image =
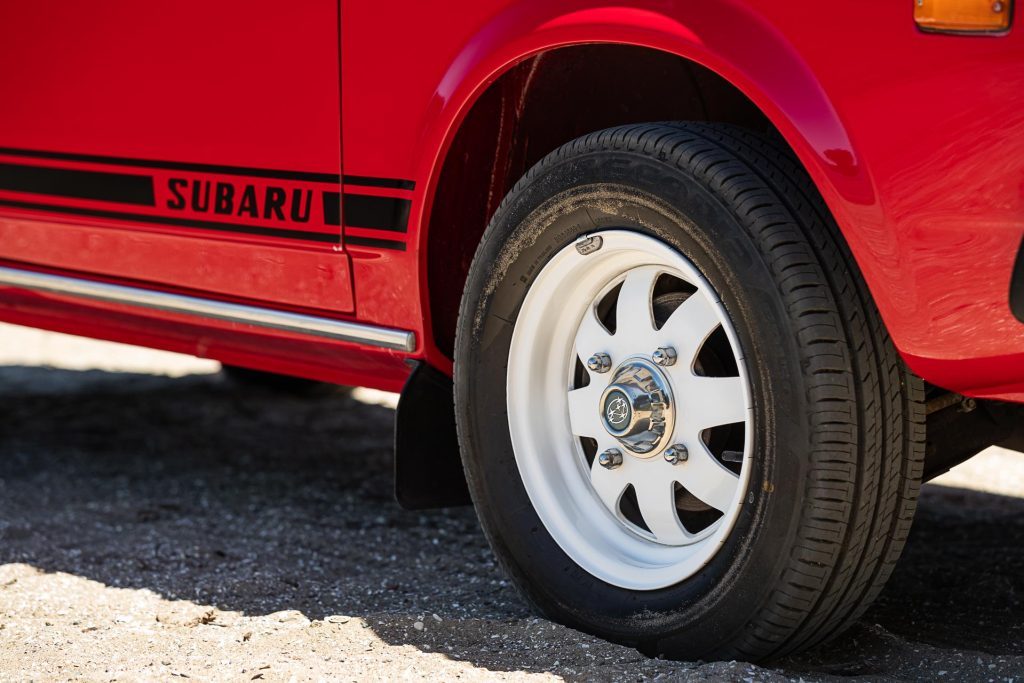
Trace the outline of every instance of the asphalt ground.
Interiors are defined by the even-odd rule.
[[[310,399],[234,386],[208,361],[0,325],[0,680],[415,680],[488,679],[802,681],[837,679],[1024,682],[1024,455],[992,448],[924,489],[914,529],[898,570],[877,604],[852,630],[817,651],[762,667],[739,662],[676,662],[653,659],[534,616],[501,574],[469,508],[416,513],[401,510],[391,496],[393,395],[363,390]]]

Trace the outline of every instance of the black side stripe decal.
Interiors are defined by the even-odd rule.
[[[394,198],[344,194],[344,208],[345,222],[347,226],[407,232],[410,201]],[[401,241],[346,234],[344,241],[348,245],[402,251],[407,249],[405,242]],[[341,221],[342,197],[341,193],[323,192],[323,205],[325,221],[328,225],[339,225]]]
[[[189,218],[185,219],[145,214],[139,214],[74,207],[66,207],[0,199],[0,205],[19,209],[52,212],[102,218],[108,218],[138,222],[206,229],[264,236],[298,239],[335,244],[339,241],[338,235],[334,234],[225,223],[193,219]]]
[[[345,226],[400,232],[407,232],[411,204],[411,200],[387,197],[351,194],[346,193],[343,197],[343,210]]]
[[[109,202],[147,206],[155,206],[153,179],[148,176],[118,173],[52,168],[5,163],[0,163],[0,189],[10,191],[80,199],[97,200]]]
[[[324,221],[326,225],[336,226],[340,226],[341,222],[340,216],[341,208],[341,195],[337,192],[323,192],[322,195]]]
[[[66,198],[106,202],[115,204],[156,207],[156,190],[153,177],[147,174],[46,167],[0,161],[0,191],[6,191],[44,195],[55,199]],[[143,169],[147,168],[325,183],[337,186],[341,183],[350,188],[366,187],[413,191],[416,182],[403,179],[331,174],[197,163],[153,160],[0,147],[0,155],[36,159],[115,165]],[[128,211],[75,207],[0,198],[0,206],[37,211],[204,229],[337,244],[340,235],[275,227],[231,223],[183,217],[134,213]],[[341,227],[343,215],[345,226],[400,233],[407,233],[411,206],[411,199],[324,190],[320,190],[325,225]],[[347,235],[345,242],[353,245],[405,251],[407,247],[404,241],[354,235]]]

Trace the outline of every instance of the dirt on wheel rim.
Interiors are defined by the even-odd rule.
[[[860,676],[872,680],[1024,681],[1024,456],[994,448],[924,489],[911,539],[895,574],[877,603],[849,632],[816,651],[762,668],[739,662],[704,663],[659,661],[533,616],[498,570],[470,508],[417,513],[400,510],[391,495],[393,396],[364,391],[306,398],[233,385],[210,362],[0,325],[0,680],[131,680],[182,677],[201,680],[531,679],[805,681]]]

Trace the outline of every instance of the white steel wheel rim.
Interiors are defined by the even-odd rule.
[[[752,416],[749,382],[733,326],[717,294],[695,266],[679,252],[654,238],[621,229],[591,234],[602,239],[601,248],[585,256],[572,244],[558,252],[542,269],[528,291],[513,330],[507,372],[507,400],[510,435],[518,470],[535,511],[558,546],[585,571],[610,584],[631,590],[653,590],[677,584],[699,571],[725,543],[737,520],[750,479]],[[607,352],[614,367],[633,357],[648,359],[658,347],[673,347],[677,353],[675,365],[660,368],[668,379],[675,408],[673,429],[653,453],[638,456],[627,450],[604,428],[598,403],[614,372],[598,373],[588,369],[589,385],[573,390],[578,356],[585,365],[590,355]],[[693,364],[706,340],[719,326],[724,330],[738,369],[738,377],[698,376]],[[701,438],[702,430],[735,422],[745,425],[739,475],[719,463]],[[697,289],[655,330],[650,304],[655,281],[662,274],[673,275]],[[685,529],[676,512],[676,482],[722,515],[712,525],[695,534]],[[594,308],[597,301],[620,282],[614,336],[599,322]],[[598,454],[612,447],[622,451],[622,465],[611,470],[601,466],[596,456],[589,467],[580,436],[596,439]],[[617,512],[621,495],[632,484],[648,534],[636,529]],[[673,465],[663,455],[668,445],[685,444],[689,459]]]

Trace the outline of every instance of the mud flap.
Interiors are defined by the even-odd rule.
[[[1024,239],[1018,253],[1011,278],[1010,293],[1009,299],[1011,311],[1020,322],[1024,322]]]
[[[415,510],[470,505],[471,501],[461,462],[455,423],[452,380],[448,376],[425,363],[419,362],[415,366],[402,391],[397,409],[395,441],[395,496],[404,509]]]

